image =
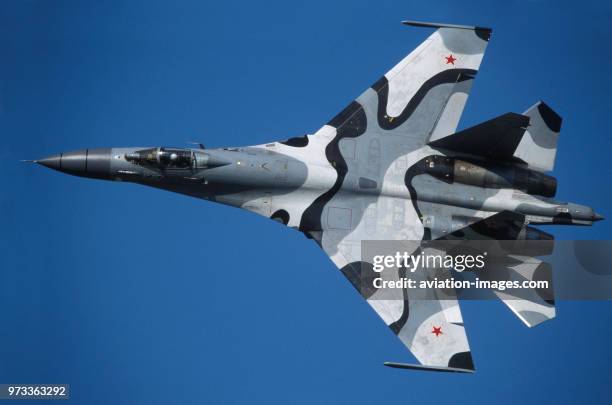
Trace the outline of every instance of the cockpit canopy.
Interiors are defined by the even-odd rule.
[[[194,152],[189,149],[158,147],[160,148],[155,148],[145,149],[125,154],[125,159],[132,163],[163,169],[187,169],[195,167],[195,159]]]

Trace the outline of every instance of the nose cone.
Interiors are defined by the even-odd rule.
[[[604,220],[605,218],[604,216],[596,212],[593,215],[593,221],[597,221]]]
[[[57,154],[59,155],[53,155],[43,159],[37,160],[35,162],[48,168],[56,170],[60,170],[61,166],[61,154]]]
[[[63,153],[57,155],[53,155],[36,161],[40,165],[69,174],[84,177],[103,179],[110,179],[111,148],[104,149],[88,149]]]

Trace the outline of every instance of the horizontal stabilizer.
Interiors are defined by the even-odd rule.
[[[490,239],[507,242],[504,246],[510,248],[506,260],[497,260],[488,264],[487,268],[481,273],[476,273],[481,280],[518,282],[547,280],[548,289],[528,288],[514,290],[492,291],[527,327],[533,327],[543,322],[554,318],[556,314],[552,281],[552,269],[549,264],[536,257],[551,255],[554,248],[554,237],[547,233],[527,225],[525,216],[511,211],[503,211],[494,215],[472,224],[443,238],[449,240],[455,238],[477,240]],[[539,241],[532,245],[531,241]],[[517,241],[510,245],[511,240]]]
[[[512,260],[516,261],[501,271],[505,274],[504,279],[517,282],[546,280],[549,284],[549,288],[545,290],[535,288],[531,289],[523,289],[515,291],[508,290],[504,291],[494,291],[494,293],[526,326],[533,327],[545,321],[553,319],[556,315],[554,296],[552,289],[552,269],[549,264],[533,257],[518,256],[514,256]],[[488,273],[499,271],[501,269],[489,269]]]
[[[538,102],[523,114],[530,118],[530,124],[518,147],[514,154],[515,157],[527,163],[528,167],[535,170],[544,171],[549,171],[553,169],[557,150],[558,139],[561,128],[562,118],[547,105],[543,102]]]
[[[401,363],[391,362],[385,362],[384,365],[393,368],[409,369],[418,370],[429,371],[446,372],[469,373],[473,373],[476,371],[473,369],[467,369],[451,367],[432,366]]]
[[[448,136],[429,142],[430,147],[439,148],[489,159],[496,159],[510,161],[514,161],[518,160],[514,155],[528,126],[530,121],[529,117],[514,113],[506,113],[506,114]]]

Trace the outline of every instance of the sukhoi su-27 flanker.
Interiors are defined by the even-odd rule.
[[[436,28],[432,35],[314,134],[260,145],[217,149],[157,147],[121,147],[82,150],[58,154],[36,161],[43,166],[77,176],[137,183],[245,209],[297,229],[316,242],[357,289],[361,280],[362,240],[434,240],[453,234],[468,238],[477,235],[499,239],[548,240],[553,237],[529,224],[589,225],[603,218],[588,206],[554,201],[557,179],[544,173],[553,170],[562,118],[543,102],[538,102],[521,114],[508,113],[456,133],[456,128],[491,35],[491,29],[476,27],[406,21],[406,25]],[[376,300],[372,290],[364,298],[422,365],[387,364],[391,366],[446,371],[474,371],[474,366],[457,300],[411,302],[410,297],[397,301]],[[555,316],[554,301],[539,299],[536,294],[533,299],[502,300],[530,327]]]

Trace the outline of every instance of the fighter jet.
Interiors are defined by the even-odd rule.
[[[538,102],[521,114],[509,113],[457,132],[457,126],[492,33],[490,28],[408,21],[402,24],[436,29],[428,38],[326,124],[312,134],[259,145],[216,149],[163,147],[118,147],[64,152],[34,162],[67,174],[90,178],[137,183],[248,210],[286,225],[313,239],[421,364],[385,363],[392,367],[471,373],[475,369],[457,299],[414,302],[408,294],[395,301],[375,299],[376,291],[361,291],[360,286],[367,273],[363,268],[361,241],[425,241],[449,237],[530,240],[550,240],[552,236],[531,226],[537,224],[589,225],[604,218],[588,206],[554,200],[558,180],[545,173],[553,170],[562,119],[545,102]],[[529,327],[555,316],[554,301],[535,296],[524,300],[499,296]]]

